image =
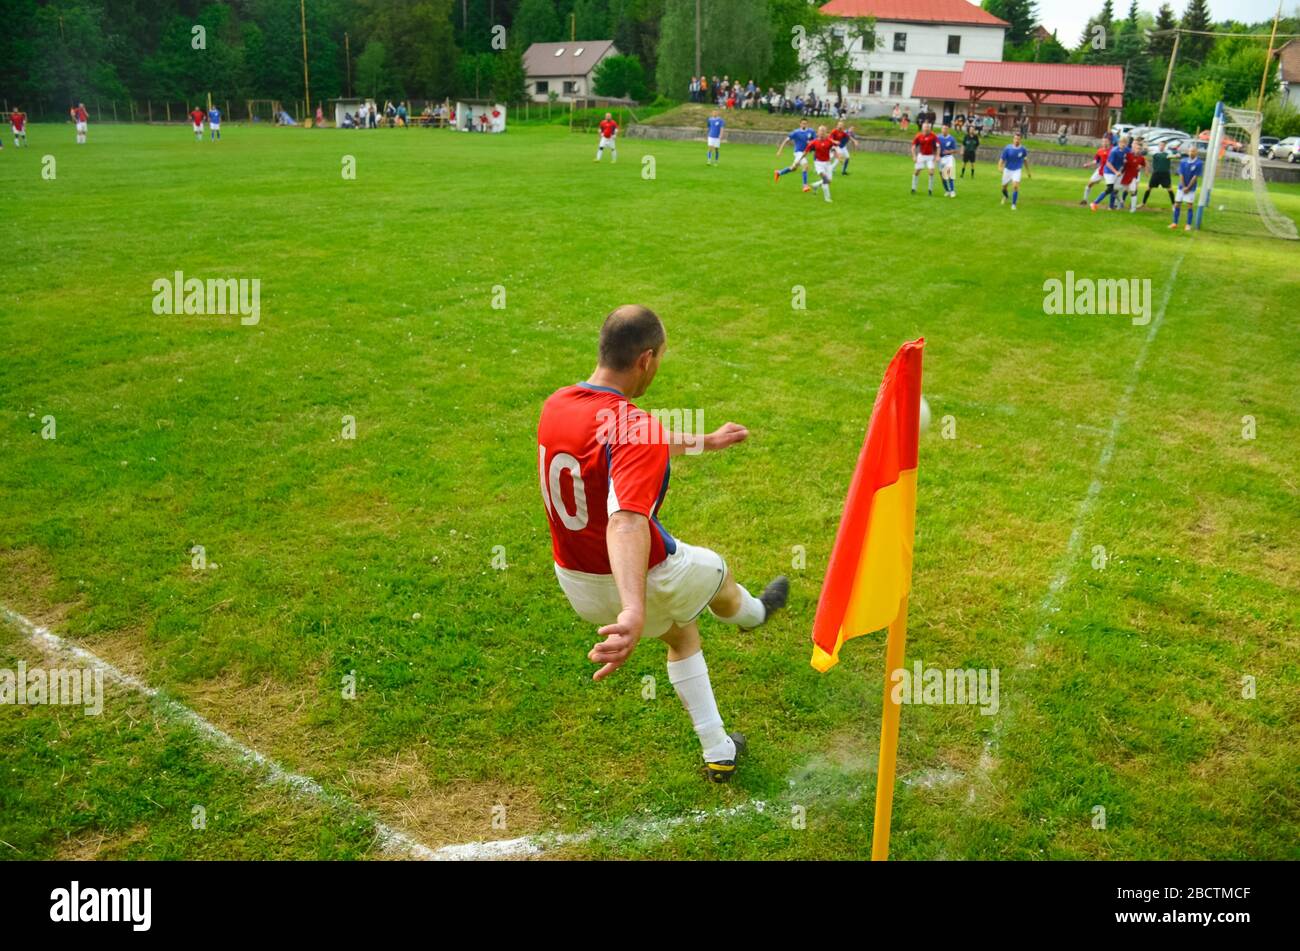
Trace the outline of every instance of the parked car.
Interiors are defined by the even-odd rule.
[[[1127,135],[1136,127],[1131,124],[1117,124],[1110,129],[1113,139],[1115,139]]]
[[[1247,151],[1247,146],[1235,139],[1225,135],[1222,140],[1226,152],[1243,153]],[[1203,144],[1207,144],[1210,136],[1210,130],[1206,129],[1199,133],[1197,137],[1198,141]]]
[[[1272,146],[1267,157],[1276,160],[1286,159],[1292,163],[1300,161],[1296,154],[1300,149],[1300,136],[1292,136],[1280,140]]]
[[[1259,155],[1263,157],[1267,156],[1272,147],[1280,141],[1279,137],[1267,136],[1261,136],[1259,143]]]

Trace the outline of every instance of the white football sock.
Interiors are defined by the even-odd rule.
[[[736,625],[743,628],[753,628],[762,624],[766,617],[766,609],[761,600],[750,594],[743,586],[737,585],[740,593],[741,606],[734,616],[723,617],[710,609],[714,616],[724,623]]]
[[[713,693],[703,652],[699,651],[685,659],[667,662],[668,676],[690,718],[703,749],[703,757],[706,762],[735,759],[735,743],[726,733]]]

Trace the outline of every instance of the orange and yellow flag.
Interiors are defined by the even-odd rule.
[[[812,666],[823,673],[836,664],[841,646],[849,639],[885,628],[896,619],[911,587],[923,348],[924,338],[903,345],[889,364],[878,392],[863,445],[851,483],[829,563],[814,622]]]

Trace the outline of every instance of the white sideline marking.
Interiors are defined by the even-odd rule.
[[[106,679],[127,687],[160,704],[168,716],[186,723],[202,736],[238,754],[241,758],[267,770],[266,784],[286,785],[301,795],[308,796],[355,814],[363,812],[355,803],[325,789],[311,778],[291,771],[231,736],[185,705],[160,695],[158,691],[87,650],[69,642],[6,606],[0,605],[0,615],[24,633],[30,643],[46,654],[69,657],[94,670],[101,671]],[[386,853],[426,860],[439,859],[441,850],[435,850],[364,813],[374,821],[380,849]]]
[[[1158,306],[1130,372],[1127,384],[1117,404],[1087,490],[1079,504],[1067,546],[1037,612],[1041,621],[1032,639],[1025,645],[1020,664],[1022,668],[1036,656],[1038,644],[1051,629],[1051,618],[1060,608],[1060,595],[1071,579],[1082,547],[1084,529],[1103,487],[1102,482],[1113,456],[1119,432],[1124,422],[1151,346],[1162,324],[1180,266],[1187,253],[1187,246],[1185,242],[1182,250],[1175,260]],[[1010,714],[1011,704],[1003,701],[1003,715],[996,719],[974,772],[967,802],[975,802],[976,786],[986,783],[995,764],[994,754]]]
[[[759,800],[673,817],[625,820],[577,833],[542,833],[510,839],[477,841],[432,848],[377,819],[354,802],[328,790],[309,777],[291,771],[217,727],[195,711],[115,667],[92,652],[70,642],[6,606],[0,604],[0,617],[24,633],[29,642],[45,654],[71,658],[92,669],[102,671],[104,679],[127,687],[161,705],[165,714],[190,726],[202,736],[237,754],[240,758],[266,769],[266,785],[285,785],[304,797],[310,797],[349,813],[363,815],[374,822],[379,848],[387,854],[427,861],[469,861],[535,857],[557,847],[580,844],[602,837],[665,837],[682,825],[764,812],[768,804]],[[930,786],[935,783],[923,780],[922,785]]]

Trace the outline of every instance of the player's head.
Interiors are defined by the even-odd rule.
[[[949,124],[945,122],[941,126],[941,130],[946,136],[949,132],[950,128]]]
[[[600,332],[598,366],[625,376],[624,394],[631,398],[639,397],[647,391],[656,373],[666,345],[666,333],[660,318],[648,308],[638,305],[623,305],[610,312],[605,319]]]
[[[927,120],[922,123],[922,131],[927,133],[931,131],[932,127],[930,122]]]
[[[1013,144],[1017,146],[1021,145],[1022,137],[1021,132],[1017,129],[1013,134]]]
[[[1193,143],[1189,146],[1188,153],[1189,157],[1193,158],[1193,159],[1197,157],[1199,149],[1197,143]]]
[[[1138,151],[1142,152],[1146,152],[1146,143],[1144,138],[1138,137],[1135,141],[1135,146]]]
[[[716,118],[720,117],[720,113],[718,109],[714,109],[712,112],[712,117]]]
[[[836,122],[836,127],[838,129],[843,130],[844,126],[844,122],[841,120]]]
[[[820,139],[825,139],[827,132],[827,128],[824,124],[818,126],[817,134]]]
[[[1123,137],[1121,144],[1126,148],[1131,148],[1133,143],[1133,139],[1131,135],[1127,135]]]
[[[1157,150],[1161,152],[1165,151],[1166,145],[1166,140],[1162,140],[1157,143]]]
[[[800,118],[800,128],[806,129],[808,126],[808,120],[805,118]]]
[[[608,112],[604,115],[605,120],[609,120],[612,119],[612,113]]]

